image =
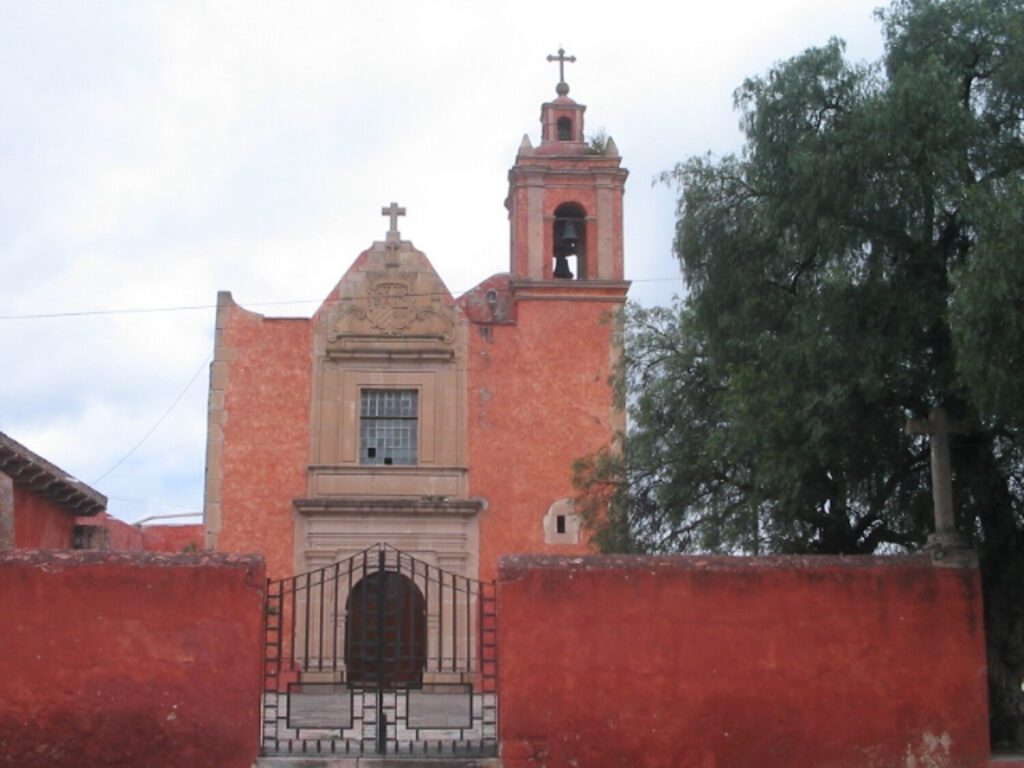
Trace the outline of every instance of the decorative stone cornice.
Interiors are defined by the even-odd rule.
[[[367,497],[361,496],[339,496],[337,497],[307,498],[294,499],[293,503],[297,513],[307,516],[325,515],[344,516],[379,515],[407,515],[469,517],[479,514],[486,506],[485,501],[479,498],[463,499],[455,499],[440,497],[394,498]]]
[[[587,301],[604,300],[615,303],[623,303],[631,283],[627,281],[595,280],[538,280],[514,279],[509,282],[515,301],[528,300],[570,300]]]

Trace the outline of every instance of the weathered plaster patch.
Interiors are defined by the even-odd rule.
[[[940,735],[936,735],[930,732],[925,732],[922,736],[919,744],[916,749],[911,745],[907,745],[905,761],[905,768],[946,768],[952,764],[950,758],[952,739],[948,732],[944,732]]]

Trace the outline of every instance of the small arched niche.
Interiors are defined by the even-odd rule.
[[[585,211],[579,204],[570,202],[559,205],[554,212],[552,240],[553,258],[552,277],[559,279],[583,279],[586,275],[586,244]]]

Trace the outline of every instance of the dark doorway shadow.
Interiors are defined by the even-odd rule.
[[[348,684],[385,687],[416,686],[421,685],[426,661],[427,620],[425,599],[413,580],[395,571],[380,570],[363,577],[352,589],[346,601],[345,658]]]

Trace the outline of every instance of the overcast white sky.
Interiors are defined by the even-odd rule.
[[[834,35],[846,39],[851,60],[876,59],[883,49],[872,0],[720,0],[716,2],[387,2],[217,2],[36,2],[0,1],[0,429],[109,496],[111,512],[124,519],[201,510],[207,388],[216,290],[228,289],[242,305],[273,315],[309,316],[356,256],[387,229],[379,209],[394,199],[409,210],[399,227],[430,259],[456,296],[507,265],[506,175],[524,132],[537,142],[540,103],[553,98],[558,68],[544,59],[562,45],[579,60],[566,68],[572,96],[587,105],[586,132],[603,128],[614,137],[630,173],[626,196],[626,269],[634,298],[646,304],[665,303],[682,288],[671,252],[675,194],[651,179],[687,156],[740,150],[732,93],[743,79]],[[169,312],[121,313],[117,310],[193,307]],[[108,472],[167,414],[136,451]]]

